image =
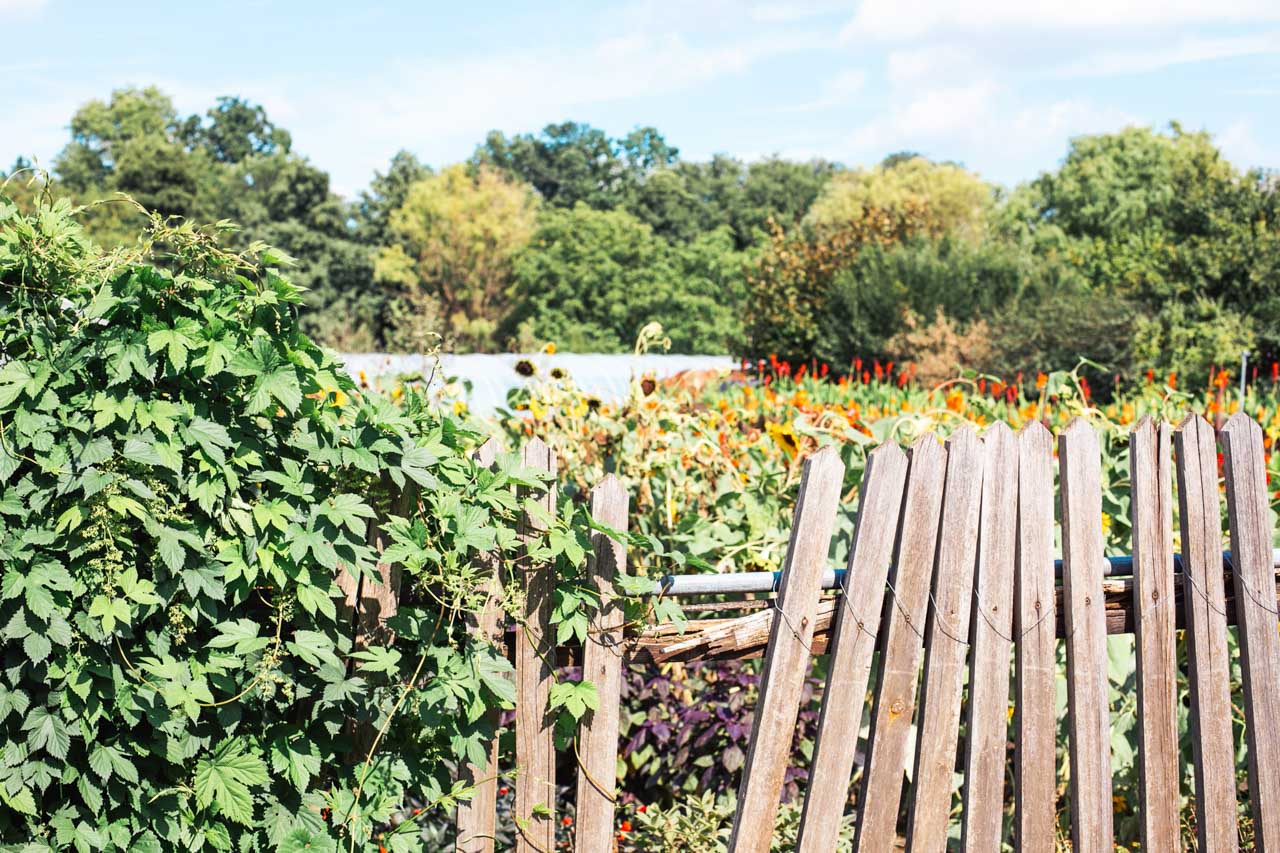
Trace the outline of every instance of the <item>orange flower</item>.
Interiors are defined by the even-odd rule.
[[[1214,384],[1219,388],[1225,388],[1229,382],[1229,377],[1228,372],[1224,369],[1219,370],[1214,380]]]
[[[1036,386],[1037,390],[1043,390],[1047,384],[1048,376],[1042,372],[1038,372],[1036,380]]]

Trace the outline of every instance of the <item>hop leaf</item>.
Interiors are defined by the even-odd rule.
[[[250,787],[265,785],[270,780],[265,763],[257,756],[247,752],[245,743],[237,737],[221,743],[211,757],[198,761],[195,777],[196,802],[203,808],[213,807],[227,818],[247,826],[251,824],[253,817],[253,802]]]

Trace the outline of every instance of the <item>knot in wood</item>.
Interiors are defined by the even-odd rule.
[[[1091,597],[1087,596],[1086,596],[1084,600],[1084,602],[1085,606],[1089,606],[1091,603]]]

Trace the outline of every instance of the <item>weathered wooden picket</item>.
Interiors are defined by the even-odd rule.
[[[1054,440],[1044,426],[961,428],[943,443],[929,433],[904,452],[894,443],[878,447],[868,458],[847,569],[833,574],[826,563],[845,471],[834,448],[805,459],[784,568],[778,578],[666,579],[660,594],[724,593],[725,589],[776,591],[776,597],[724,603],[747,616],[694,619],[683,632],[657,624],[624,636],[621,611],[612,603],[595,615],[581,659],[586,677],[598,686],[602,706],[585,719],[577,741],[576,844],[585,853],[612,850],[621,668],[629,664],[764,656],[760,691],[730,844],[732,851],[768,851],[802,693],[814,655],[827,654],[827,676],[798,843],[800,851],[831,852],[851,794],[857,807],[855,850],[946,850],[956,773],[961,773],[961,847],[966,850],[1053,850],[1058,844],[1056,643],[1066,645],[1070,839],[1074,851],[1114,849],[1106,634],[1135,633],[1142,838],[1146,850],[1179,850],[1180,770],[1175,646],[1179,629],[1186,637],[1198,850],[1237,850],[1237,808],[1232,701],[1243,707],[1247,736],[1248,807],[1258,850],[1280,850],[1280,628],[1262,435],[1256,422],[1237,414],[1219,433],[1195,415],[1175,429],[1143,418],[1130,435],[1132,558],[1108,561],[1103,552],[1101,459],[1096,431],[1078,419],[1057,438],[1061,547],[1060,582],[1055,564]],[[555,758],[547,699],[556,652],[548,625],[552,579],[548,567],[533,566],[520,578],[527,609],[514,648],[518,694],[514,775],[516,850],[554,849]],[[458,851],[493,851],[499,766],[493,750],[487,767],[466,768],[477,795],[458,810]],[[591,513],[615,530],[626,528],[627,494],[608,476],[591,492]],[[598,533],[588,575],[604,591],[626,562],[624,545]],[[1239,698],[1230,694],[1228,625],[1237,626],[1244,684]],[[867,695],[872,723],[859,789],[850,790]],[[537,438],[524,447],[524,464],[554,471],[556,462]],[[1231,551],[1224,554],[1217,441],[1221,441]],[[477,616],[472,630],[495,640],[501,634],[496,605]],[[1012,768],[1013,838],[1004,838],[1005,778]],[[1175,558],[1172,483],[1176,466],[1181,548]],[[1012,712],[1014,755],[1007,753]]]

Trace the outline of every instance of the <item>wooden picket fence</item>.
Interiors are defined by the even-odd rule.
[[[1034,421],[1015,434],[1005,425],[918,438],[906,452],[890,442],[869,453],[848,562],[831,596],[827,561],[845,469],[833,447],[806,458],[777,598],[716,605],[748,615],[693,620],[683,632],[659,624],[625,637],[621,610],[612,602],[595,615],[581,659],[585,678],[599,686],[600,707],[585,718],[577,742],[576,847],[585,853],[613,850],[621,670],[626,664],[765,656],[750,745],[742,776],[730,850],[768,852],[805,683],[815,654],[827,654],[827,676],[797,845],[803,853],[831,852],[851,795],[856,794],[856,851],[945,851],[957,769],[962,773],[961,847],[965,850],[1054,850],[1058,845],[1056,642],[1065,643],[1071,848],[1077,852],[1114,850],[1107,634],[1135,632],[1142,840],[1144,850],[1180,849],[1176,631],[1186,632],[1197,847],[1203,851],[1238,850],[1236,767],[1231,727],[1233,700],[1243,706],[1247,738],[1248,809],[1257,850],[1280,850],[1280,628],[1262,432],[1257,422],[1236,414],[1218,434],[1198,415],[1173,428],[1144,417],[1130,435],[1131,575],[1119,578],[1103,555],[1101,454],[1095,429],[1078,419],[1057,437],[1062,578],[1055,569],[1054,438]],[[515,850],[539,853],[555,849],[555,757],[547,702],[556,654],[550,623],[550,568],[533,566],[522,576],[526,624],[516,634]],[[495,745],[486,766],[466,768],[477,795],[457,813],[457,852],[493,851],[499,766]],[[613,529],[626,528],[627,494],[611,475],[591,491],[590,512]],[[596,533],[588,575],[605,592],[627,560],[623,544]],[[850,790],[867,695],[871,696],[871,726],[859,788]],[[1237,626],[1243,678],[1240,697],[1231,693],[1228,625]],[[555,458],[536,438],[522,449],[525,465],[555,472]],[[477,615],[472,630],[498,641],[503,634],[496,605]],[[1224,555],[1219,488],[1220,438],[1231,550]],[[1012,763],[1013,838],[1004,838],[1005,780]],[[1181,549],[1175,560],[1172,480],[1177,471]],[[1014,755],[1006,754],[1012,701]],[[553,510],[554,491],[539,496]]]

